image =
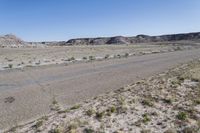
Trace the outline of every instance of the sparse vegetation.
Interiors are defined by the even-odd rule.
[[[96,59],[95,58],[94,56],[89,56],[89,60],[91,61]]]
[[[121,55],[119,54],[118,53],[117,58],[121,58]]]
[[[52,102],[53,106],[54,105],[58,104],[57,100],[54,98]]]
[[[19,126],[15,126],[13,127],[8,131],[10,132],[14,132],[15,133],[18,127]]]
[[[43,120],[40,120],[37,122],[36,123],[34,126],[36,128],[38,128],[42,126],[43,124]]]
[[[105,132],[123,132],[127,131],[130,132],[134,132],[134,129],[143,132],[150,132],[149,128],[153,132],[160,131],[158,132],[171,133],[181,132],[186,133],[197,133],[200,126],[200,121],[198,124],[198,111],[200,103],[199,96],[200,96],[198,83],[194,83],[197,81],[191,80],[193,77],[198,79],[197,71],[196,73],[190,72],[191,66],[186,67],[173,69],[166,73],[155,76],[148,79],[144,79],[141,81],[133,84],[126,87],[121,88],[116,91],[111,92],[105,95],[97,96],[94,99],[85,101],[81,105],[76,105],[66,110],[62,110],[49,117],[49,119],[42,118],[38,120],[39,124],[35,123],[34,124],[39,126],[32,127],[31,131],[35,132],[39,130],[44,132],[48,129],[44,126],[46,126],[48,122],[50,126],[54,128],[59,127],[59,130],[52,129],[49,133],[69,132],[73,133],[81,131],[87,133],[100,132],[105,130]],[[180,85],[180,87],[175,88],[170,84],[176,85]],[[40,120],[45,122],[42,125],[40,122]],[[174,130],[171,130],[171,125],[173,125]],[[56,123],[51,122],[55,119]],[[40,127],[38,130],[34,127]],[[54,104],[57,105],[57,102],[53,102]],[[199,67],[200,63],[199,61],[199,65],[194,67]],[[182,71],[185,71],[183,76]],[[20,131],[20,128],[15,131]]]
[[[195,101],[194,99],[194,104],[199,105],[200,103],[200,99],[196,99]]]
[[[172,99],[166,98],[162,100],[164,101],[163,102],[168,104],[172,104]]]
[[[142,102],[143,105],[146,106],[152,107],[154,105],[151,100],[147,99],[144,99]]]
[[[104,111],[100,112],[96,112],[96,118],[100,120],[101,119],[102,119],[105,113]]]
[[[199,133],[200,130],[196,129],[196,127],[187,127],[183,129],[182,133]]]
[[[178,118],[176,119],[182,120],[186,120],[187,118],[187,113],[185,112],[179,112],[176,117]]]
[[[84,133],[94,133],[96,132],[92,129],[86,128],[84,129]]]
[[[48,120],[48,116],[44,116],[40,119],[43,120],[47,121]]]
[[[143,121],[142,119],[143,123],[147,123],[147,122],[151,121],[151,120],[148,114],[144,114],[143,117]]]
[[[86,60],[87,60],[87,57],[84,57],[81,59]]]
[[[68,127],[69,130],[77,129],[78,127],[77,123],[71,123]]]
[[[10,59],[7,59],[8,62],[12,62],[14,60]]]
[[[64,109],[66,110],[61,110],[57,112],[60,114],[70,112],[70,110],[68,109]]]
[[[177,79],[182,82],[186,79],[185,78],[181,76],[178,76]]]
[[[104,58],[107,59],[111,56],[108,54],[107,55],[106,54]]]
[[[40,65],[42,63],[40,61],[35,63],[36,65]]]
[[[51,133],[61,133],[60,129],[58,128],[54,128],[56,129],[52,129],[48,132]]]
[[[129,55],[129,53],[125,53],[125,55],[123,55],[127,58]]]
[[[80,108],[81,106],[79,103],[78,105],[74,105],[74,106],[69,109],[71,110],[75,110]]]
[[[90,109],[86,111],[86,115],[91,116],[96,112],[92,109]]]
[[[192,79],[191,77],[191,81],[195,82],[199,82],[199,79],[193,77]]]
[[[72,57],[67,60],[69,61],[74,61],[75,59],[75,57]]]
[[[10,69],[13,68],[13,64],[8,64],[8,66]]]
[[[115,113],[116,111],[116,107],[112,106],[110,109],[111,114],[112,113]]]
[[[163,133],[177,133],[177,131],[175,129],[171,128],[169,129],[168,129]]]

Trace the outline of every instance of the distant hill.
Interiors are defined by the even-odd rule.
[[[186,41],[192,41],[199,42],[200,44],[200,32],[195,32],[197,33],[191,33],[177,34],[165,35],[157,36],[139,35],[131,37],[118,36],[114,37],[108,37],[88,38],[83,38],[71,39],[67,41],[63,41],[43,42],[26,42],[19,38],[14,35],[10,34],[4,36],[0,36],[0,47],[10,47],[37,46],[60,46],[79,45],[114,45],[127,44],[146,43],[163,42],[167,42]]]
[[[196,32],[198,33],[194,33],[176,34],[166,35],[156,36],[140,35],[133,37],[126,37],[122,36],[110,37],[92,38],[84,38],[72,39],[64,43],[63,41],[62,44],[65,45],[94,45],[109,44],[107,45],[116,44],[126,44],[143,43],[160,42],[180,41],[200,41],[200,32]]]
[[[14,35],[10,34],[7,35],[1,36],[0,37],[0,47],[19,47],[24,45],[26,43],[24,41]]]

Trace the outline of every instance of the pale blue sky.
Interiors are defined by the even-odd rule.
[[[200,31],[200,0],[0,0],[0,35],[11,33],[15,34],[23,39],[27,41],[40,41],[67,40],[71,38],[84,37],[113,36],[119,35],[132,36],[139,34],[143,34],[154,35],[174,33],[193,32]]]

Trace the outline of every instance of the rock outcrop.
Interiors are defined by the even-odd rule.
[[[10,34],[4,36],[0,36],[0,47],[20,47],[24,45],[26,43],[24,41],[14,35]]]

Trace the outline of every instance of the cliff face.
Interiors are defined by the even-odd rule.
[[[107,44],[111,45],[112,44],[125,44],[142,43],[160,42],[175,41],[185,41],[183,40],[190,41],[200,41],[200,32],[196,33],[179,34],[165,35],[160,36],[156,36],[140,35],[133,37],[125,37],[121,36],[111,37],[93,38],[84,38],[72,39],[64,43],[61,44],[64,45],[96,45]]]
[[[25,42],[19,38],[14,35],[10,34],[4,36],[0,36],[0,46],[3,47],[19,47],[25,44]]]

